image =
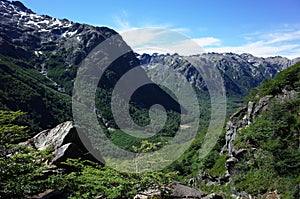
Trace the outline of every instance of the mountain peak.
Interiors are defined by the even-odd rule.
[[[32,10],[27,8],[22,2],[18,1],[13,1],[10,3],[19,9],[24,12],[26,12],[30,14],[35,14]]]

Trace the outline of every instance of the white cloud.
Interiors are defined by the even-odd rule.
[[[206,39],[207,38],[198,38],[193,41],[184,34],[190,31],[188,28],[174,27],[170,24],[153,24],[145,22],[144,21],[143,26],[138,27],[133,25],[127,20],[129,15],[125,10],[120,15],[113,18],[116,25],[115,29],[119,32],[122,37],[131,48],[135,51],[139,53],[152,53],[156,52],[161,53],[170,53],[189,54],[202,53],[203,49],[196,45],[199,44],[202,46],[206,46],[210,44],[218,42],[218,40],[210,37]],[[191,48],[194,44],[193,51],[186,49]],[[195,44],[197,47],[196,49]]]
[[[213,37],[207,37],[190,39],[182,34],[172,30],[157,28],[146,28],[142,29],[132,28],[130,30],[121,32],[122,37],[133,49],[139,53],[152,53],[156,52],[161,53],[177,53],[183,55],[190,55],[203,53],[204,51],[209,52],[219,52],[217,53],[231,52],[239,54],[244,53],[248,53],[262,57],[267,57],[279,55],[291,58],[299,57],[300,47],[300,31],[286,32],[282,32],[263,34],[256,33],[251,36],[248,35],[245,41],[247,43],[236,46],[222,46],[222,42],[221,39]]]
[[[162,30],[154,28],[148,28],[144,29],[140,28],[132,28],[128,30],[120,32],[120,33],[122,37],[127,43],[127,44],[133,48],[139,48],[148,44],[154,43],[157,39],[158,38],[162,36],[163,32]]]
[[[266,57],[279,55],[291,58],[299,57],[300,47],[300,30],[283,29],[281,30],[275,30],[272,32],[264,33],[260,32],[256,32],[252,34],[245,35],[245,40],[247,43],[236,46],[224,46],[205,48],[206,51],[211,52],[217,52],[221,53],[228,52],[232,52],[240,54],[241,53],[250,53],[256,56]]]
[[[114,22],[116,23],[118,31],[127,30],[131,28],[130,25],[130,23],[129,22],[125,20],[120,18],[121,17],[114,17]]]
[[[239,54],[244,53],[249,53],[255,55],[255,56],[266,57],[274,56],[279,55],[291,57],[297,56],[293,54],[288,55],[287,53],[284,53],[284,51],[288,51],[288,52],[296,48],[300,48],[300,45],[283,45],[277,46],[267,45],[266,43],[260,42],[256,42],[254,43],[238,46],[227,46],[215,48],[209,48],[205,49],[206,51],[211,52],[219,52],[217,53],[231,52]]]
[[[195,42],[200,46],[202,47],[209,46],[220,46],[221,42],[221,40],[217,38],[211,37],[206,37],[202,38],[199,38],[191,39]]]
[[[284,32],[275,33],[271,33],[266,35],[267,38],[271,38],[271,40],[267,42],[271,44],[272,44],[280,42],[291,41],[296,40],[300,40],[300,30],[296,31]]]
[[[138,29],[133,27],[130,31],[124,31],[120,33],[122,37],[133,49],[139,53],[152,53],[156,52],[161,53],[177,53],[182,55],[186,55],[199,54],[204,52],[203,47],[208,46],[219,46],[221,41],[216,38],[210,37],[191,39],[184,35],[176,31],[167,29],[157,28],[143,28]]]
[[[230,46],[226,46],[222,45],[222,38],[209,37],[189,38],[183,34],[191,31],[186,28],[175,28],[170,24],[163,24],[157,25],[144,23],[142,27],[133,27],[127,19],[129,15],[126,11],[123,11],[119,17],[115,17],[114,20],[117,26],[116,30],[120,33],[123,38],[133,50],[141,53],[145,52],[149,53],[153,52],[166,53],[176,53],[184,55],[189,55],[203,53],[204,51],[209,52],[216,52],[220,53],[231,52],[239,54],[244,53],[249,53],[255,55],[255,56],[266,57],[281,55],[290,58],[300,57],[300,26],[285,25],[280,29],[262,32],[260,30],[244,35],[240,45]],[[149,27],[155,27],[153,28],[147,28]]]

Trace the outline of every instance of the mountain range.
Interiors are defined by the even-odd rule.
[[[250,54],[218,53],[205,53],[197,55],[183,56],[176,54],[136,54],[117,32],[110,28],[93,26],[37,14],[18,1],[0,0],[0,136],[1,140],[0,155],[0,198],[40,198],[32,195],[46,191],[41,195],[54,194],[58,190],[60,198],[106,198],[135,197],[139,194],[146,195],[152,191],[160,191],[157,197],[174,198],[253,198],[269,197],[298,198],[297,186],[300,182],[299,171],[300,152],[299,147],[299,58],[293,59],[278,56],[265,58],[254,56]],[[134,151],[137,155],[155,150],[175,136],[177,130],[185,126],[180,126],[180,113],[185,113],[187,107],[182,106],[174,95],[169,89],[154,83],[157,78],[172,79],[170,71],[181,75],[196,91],[199,102],[201,120],[197,135],[188,150],[174,162],[162,171],[146,172],[141,175],[118,172],[103,165],[97,165],[80,140],[72,122],[72,100],[81,103],[97,116],[98,122],[105,130],[107,138],[123,149]],[[123,83],[123,89],[118,94],[125,98],[131,91],[131,86],[138,82],[146,84],[134,92],[130,98],[129,113],[135,123],[144,126],[150,123],[149,109],[155,104],[161,104],[167,112],[166,124],[160,132],[147,140],[134,138],[121,132],[116,123],[110,106],[115,86],[129,72],[135,70],[134,75]],[[199,153],[210,118],[210,102],[208,85],[195,66],[189,60],[197,60],[207,68],[216,68],[221,75],[227,99],[227,111],[228,121],[214,148],[205,158],[199,160]],[[82,91],[76,90],[76,79],[82,70],[89,70],[88,82],[96,84],[94,104],[87,99],[91,88],[87,83]],[[96,61],[95,71],[87,65],[88,61]],[[115,59],[110,52],[125,52]],[[122,113],[124,101],[120,100],[116,101]],[[98,76],[98,71],[104,70],[102,76]],[[173,186],[174,180],[182,182]],[[99,50],[98,46],[102,43],[106,43]],[[44,151],[45,146],[52,146]]]
[[[22,110],[29,113],[27,117],[31,127],[39,130],[53,126],[58,123],[70,119],[71,113],[70,98],[78,67],[83,60],[97,45],[113,35],[118,35],[114,30],[104,27],[94,27],[89,25],[72,22],[66,19],[58,19],[45,15],[38,15],[17,1],[10,2],[3,0],[0,7],[1,16],[0,21],[0,52],[2,57],[1,62],[1,79],[8,79],[1,82],[1,107],[11,110]],[[238,55],[230,53],[224,54],[209,53],[193,56],[207,64],[217,66],[223,78],[226,91],[229,96],[238,96],[239,100],[249,92],[251,88],[258,86],[265,79],[272,78],[277,72],[283,70],[297,61],[281,57],[260,58],[247,54]],[[119,37],[112,46],[123,45],[129,52],[115,60],[102,80],[103,94],[99,93],[100,98],[98,103],[100,107],[108,103],[103,96],[109,96],[111,92],[108,92],[122,75],[141,64],[146,71],[152,68],[148,66],[159,64],[170,67],[181,73],[193,84],[201,90],[205,90],[205,83],[190,63],[186,62],[178,55],[149,55],[145,54],[141,55],[134,54],[122,39]],[[176,103],[163,91],[154,84],[152,84],[146,88],[140,90],[141,94],[136,94],[134,100],[143,107],[149,107],[153,104],[157,103],[157,99],[170,108],[176,109]],[[104,120],[112,120],[112,115],[103,110]],[[143,71],[140,70],[140,74],[149,82]],[[13,88],[15,92],[7,92]],[[27,93],[26,99],[22,93]]]
[[[150,70],[159,65],[172,68],[176,72],[181,73],[187,80],[196,85],[199,89],[203,90],[207,89],[203,80],[202,81],[200,75],[192,64],[186,61],[191,57],[201,60],[206,64],[217,68],[222,76],[226,90],[228,95],[244,96],[248,94],[251,89],[261,84],[264,80],[273,78],[276,73],[283,70],[299,61],[299,58],[291,60],[287,58],[278,56],[265,58],[260,57],[256,57],[250,54],[242,54],[240,55],[232,53],[206,53],[198,55],[188,56],[181,56],[177,54],[169,55],[171,54],[157,54],[155,53],[151,55],[147,54],[137,55],[141,63],[146,70]]]

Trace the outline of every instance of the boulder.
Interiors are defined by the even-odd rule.
[[[45,130],[33,137],[30,141],[37,150],[43,150],[52,146],[54,150],[53,153],[54,157],[51,159],[50,164],[58,164],[70,158],[78,158],[87,159],[99,163],[104,164],[104,159],[99,160],[95,158],[91,155],[92,146],[89,140],[83,135],[80,137],[72,121],[68,121],[58,125],[52,129]],[[93,154],[98,153],[97,157],[101,157],[101,156],[99,151],[93,151]]]
[[[172,191],[171,196],[173,198],[183,199],[184,198],[190,198],[195,199],[202,198],[207,195],[206,194],[196,189],[194,189],[192,188],[179,183],[175,183],[171,188]]]

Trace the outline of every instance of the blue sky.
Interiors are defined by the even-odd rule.
[[[75,0],[21,0],[24,4],[38,14],[46,14],[58,18],[66,18],[72,21],[89,24],[97,26],[106,26],[114,29],[122,33],[140,28],[156,27],[175,31],[191,39],[199,45],[207,52],[227,52],[242,53],[246,52],[262,57],[280,55],[292,58],[300,56],[300,15],[299,17],[300,4],[300,0],[200,0],[180,1],[176,0],[146,1],[137,0],[125,1],[117,0],[113,1],[87,0],[83,1]],[[127,37],[125,33],[123,37],[127,43],[135,49],[134,41],[135,36]],[[149,40],[162,35],[149,31],[147,35]],[[140,33],[136,31],[131,34]]]

